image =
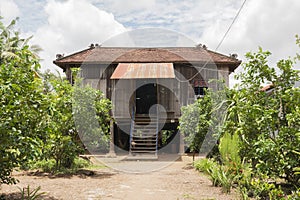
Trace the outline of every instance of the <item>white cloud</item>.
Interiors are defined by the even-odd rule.
[[[101,43],[110,37],[125,31],[126,30],[124,26],[115,20],[113,14],[104,11],[83,0],[70,0],[62,2],[61,1],[49,0],[45,7],[45,11],[48,16],[48,23],[39,28],[34,35],[32,43],[40,45],[44,51],[40,53],[41,58],[45,60],[42,63],[43,69],[54,69],[54,65],[52,63],[57,53],[62,53],[69,54],[87,48],[90,43]]]
[[[175,31],[166,29],[158,28],[143,28],[141,29],[135,29],[116,36],[111,38],[104,43],[103,46],[132,47],[176,47],[193,46],[197,45],[193,41],[186,36]]]
[[[19,16],[20,16],[20,12],[19,8],[16,3],[12,0],[0,0],[0,16],[2,16],[4,18],[3,21],[4,24],[9,24],[11,21],[12,20]]]
[[[113,7],[116,12],[121,13],[126,13],[134,11],[138,11],[148,9],[154,8],[156,4],[156,0],[143,0],[135,1],[129,0],[131,1],[121,0],[123,1],[117,0],[109,0],[109,3],[111,7]]]
[[[130,1],[126,0],[121,1],[111,0],[102,1],[100,0],[93,0],[94,4],[100,7],[105,7],[108,11],[113,12],[118,20],[128,26],[135,28],[153,27],[160,28],[165,28],[184,33],[195,39],[198,39],[207,25],[211,23],[213,19],[220,18],[232,18],[240,2],[236,0],[229,0],[223,1],[219,0],[201,1],[196,0],[190,1],[169,0],[167,1],[134,1],[135,7],[132,7]],[[146,3],[150,4],[148,7]],[[123,5],[128,4],[127,7]]]
[[[167,28],[173,30],[181,32],[187,35],[198,43],[206,44],[210,50],[214,50],[222,38],[228,28],[241,5],[243,0],[223,0],[200,1],[196,0],[190,1],[180,1],[176,0],[160,1],[152,1],[151,6],[145,6],[144,2],[136,2],[136,7],[132,8],[130,4],[126,5],[129,1],[122,1],[122,3],[116,3],[116,0],[108,0],[104,1],[98,0],[92,0],[95,4],[105,8],[107,10],[114,13],[117,19],[126,25],[134,28],[153,27]],[[248,0],[243,9],[238,19],[230,31],[224,42],[218,50],[218,51],[227,55],[231,53],[237,53],[240,59],[244,59],[243,55],[249,51],[257,51],[257,47],[261,46],[265,49],[271,51],[270,63],[273,67],[278,59],[292,57],[298,50],[295,44],[295,34],[300,33],[299,18],[300,2],[297,0],[288,0],[284,1],[278,0],[270,1]],[[142,9],[135,9],[140,5]]]
[[[289,0],[285,1],[275,0],[271,2],[265,1],[254,0],[247,2],[240,16],[230,31],[220,50],[228,52],[236,50],[242,52],[253,50],[256,50],[258,46],[262,46],[263,48],[271,50],[275,55],[279,52],[283,57],[294,54],[296,49],[294,37],[296,33],[300,33],[300,27],[297,26],[300,13],[296,11],[300,9],[300,2],[296,0]],[[205,30],[201,38],[203,40],[207,41],[212,48],[215,48],[220,40],[215,38],[221,39],[232,20],[228,19],[226,20],[219,20],[215,23],[211,23]]]
[[[18,5],[20,12],[20,16],[19,14],[20,19],[18,24],[22,30],[22,32],[32,32],[36,31],[37,28],[42,25],[45,24],[46,20],[46,15],[43,9],[46,4],[46,0],[17,0],[14,2]]]
[[[254,52],[258,50],[258,46],[261,46],[264,50],[268,50],[272,52],[272,56],[270,58],[270,65],[275,67],[277,60],[295,56],[295,52],[299,52],[299,48],[295,44],[295,34],[300,34],[300,26],[298,26],[299,22],[300,14],[298,11],[300,10],[300,2],[297,0],[292,0],[280,1],[282,0],[266,1],[253,0],[247,2],[238,19],[232,28],[219,50],[220,51],[226,54],[233,53],[238,53],[240,59],[245,61],[244,54],[249,51],[253,51]],[[200,40],[206,42],[211,49],[215,49],[232,20],[233,19],[220,19],[206,27]],[[235,82],[234,81],[231,77],[231,82]],[[240,67],[237,72],[241,71]]]
[[[125,31],[124,25],[127,30],[147,27],[164,28],[180,32],[186,35],[198,43],[206,44],[210,50],[214,50],[233,19],[243,0],[191,0],[187,1],[175,0],[162,1],[154,0],[143,0],[139,1],[125,0],[81,0],[77,1],[73,0],[48,0],[44,12],[41,8],[37,13],[38,8],[45,7],[45,0],[40,1],[36,0],[29,0],[31,6],[25,6],[25,0],[14,1],[22,12],[20,23],[27,22],[22,27],[26,27],[34,32],[38,29],[34,34],[34,42],[42,46],[45,51],[41,54],[43,58],[48,60],[46,65],[49,66],[54,58],[56,53],[68,53],[81,50],[91,43],[100,43],[104,40],[118,33]],[[298,26],[300,15],[300,0],[288,0],[284,1],[278,0],[270,1],[248,0],[238,19],[230,31],[224,42],[218,50],[220,52],[228,55],[230,53],[238,53],[240,59],[243,59],[243,55],[249,50],[256,51],[258,46],[271,51],[273,55],[271,59],[271,64],[274,64],[276,60],[294,55],[298,50],[295,44],[294,34],[300,33],[300,26]],[[0,10],[3,2],[14,2],[7,0],[0,0]],[[16,10],[12,13],[19,13],[18,8],[8,10]],[[29,18],[25,13],[31,13]],[[25,16],[27,20],[21,21]]]

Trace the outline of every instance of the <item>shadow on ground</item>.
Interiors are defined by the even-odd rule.
[[[73,173],[63,174],[57,174],[49,173],[37,170],[38,171],[34,171],[26,172],[26,175],[30,176],[41,177],[47,177],[52,179],[59,178],[71,178],[75,176],[76,176],[83,179],[87,177],[102,179],[109,178],[115,175],[117,173],[111,172],[95,171],[91,170],[81,169]]]
[[[15,192],[13,193],[5,194],[1,194],[0,196],[0,200],[21,200],[22,198],[22,193],[20,192]],[[56,198],[49,195],[43,195],[39,198],[36,199],[39,200],[60,200]]]

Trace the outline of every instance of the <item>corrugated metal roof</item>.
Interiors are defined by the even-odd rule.
[[[175,78],[173,63],[119,63],[117,67],[111,77],[111,79],[139,79],[158,78]]]

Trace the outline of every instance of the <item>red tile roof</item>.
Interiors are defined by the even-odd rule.
[[[84,63],[101,63],[105,64],[114,63],[177,63],[206,63],[225,64],[229,65],[231,71],[233,71],[240,65],[241,61],[235,58],[202,48],[198,47],[177,47],[155,48],[136,48],[114,47],[91,47],[91,48],[66,56],[54,60],[54,64],[64,69],[66,65],[74,64],[76,65]]]

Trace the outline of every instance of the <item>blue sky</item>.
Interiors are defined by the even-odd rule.
[[[0,0],[0,13],[4,18],[5,23],[16,17],[20,17],[18,27],[25,37],[33,35],[32,43],[40,45],[44,51],[40,53],[43,69],[57,69],[52,63],[57,53],[67,54],[84,49],[91,43],[103,43],[111,37],[132,30],[151,27],[166,29],[183,34],[191,43],[182,40],[181,44],[191,45],[199,43],[205,44],[209,49],[214,50],[223,36],[244,0],[141,0],[137,1],[129,0]],[[244,59],[243,55],[249,51],[256,51],[259,45],[273,53],[269,64],[274,65],[279,59],[294,55],[299,51],[295,43],[295,34],[300,34],[299,20],[300,16],[300,0],[248,0],[234,25],[218,51],[224,54],[237,53],[240,59]],[[169,44],[163,38],[161,43]]]

